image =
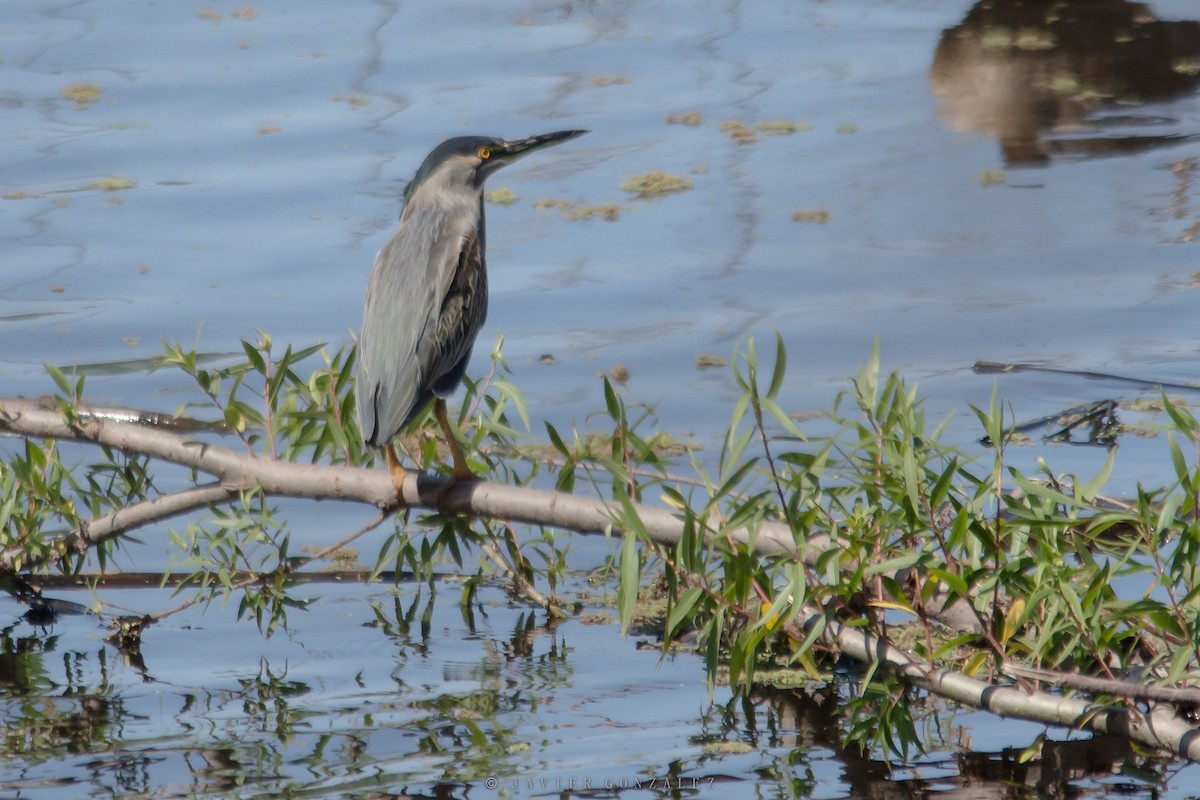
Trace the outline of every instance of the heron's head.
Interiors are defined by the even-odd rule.
[[[587,130],[567,130],[512,140],[491,137],[469,136],[452,138],[441,143],[428,155],[405,190],[405,198],[409,200],[422,185],[435,183],[443,191],[480,191],[487,177],[501,168],[536,150],[555,145],[584,134]]]

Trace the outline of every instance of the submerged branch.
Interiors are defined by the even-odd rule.
[[[1085,699],[1075,698],[981,680],[915,660],[905,652],[860,628],[834,624],[827,633],[841,652],[865,663],[882,665],[909,683],[965,706],[988,711],[999,716],[1119,736],[1193,761],[1200,760],[1200,730],[1190,723],[1177,708],[1169,704],[1155,705],[1144,711],[1129,705],[1117,707]],[[797,620],[801,624],[816,622],[819,616],[814,612],[805,620]]]
[[[470,480],[449,486],[444,478],[410,473],[398,498],[390,474],[384,470],[292,463],[236,452],[218,443],[198,440],[194,431],[156,427],[105,415],[98,409],[69,421],[59,409],[21,398],[0,398],[0,434],[98,445],[167,462],[211,476],[213,480],[179,492],[136,503],[90,520],[60,543],[80,550],[181,514],[236,499],[240,492],[259,487],[268,495],[367,503],[384,512],[368,528],[401,505],[572,530],[581,533],[622,533],[620,523],[632,507],[650,540],[671,547],[685,537],[685,520],[668,508],[619,503],[530,488]],[[1200,732],[1173,708],[1164,706],[1142,711],[1131,706],[1117,707],[979,680],[919,661],[861,628],[834,623],[827,633],[840,651],[864,662],[884,665],[909,682],[950,700],[1005,716],[1116,734],[1200,761]],[[815,565],[822,554],[840,545],[836,535],[824,533],[799,534],[782,523],[760,522],[754,526],[720,530],[719,536],[765,555],[787,555]],[[944,594],[922,604],[925,613],[962,631],[979,633],[979,621],[962,599],[947,604]],[[0,571],[13,572],[18,563],[25,569],[37,566],[11,548],[0,553]]]

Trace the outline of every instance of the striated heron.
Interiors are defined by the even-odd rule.
[[[455,481],[473,477],[447,417],[445,400],[457,387],[464,374],[476,338],[485,321],[488,303],[483,188],[487,176],[533,151],[567,141],[588,131],[568,130],[511,140],[476,136],[452,138],[438,145],[426,158],[404,192],[405,202],[397,231],[376,257],[369,279],[358,347],[357,388],[358,413],[365,444],[383,448],[399,497],[406,472],[391,446],[392,440],[433,401],[435,414],[453,458]]]

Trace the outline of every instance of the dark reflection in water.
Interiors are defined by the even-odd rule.
[[[119,739],[128,714],[119,696],[112,696],[105,680],[95,685],[90,653],[58,651],[58,637],[41,631],[22,636],[18,631],[29,630],[22,624],[0,630],[0,711],[5,723],[0,755],[0,768],[13,776],[2,784],[6,788],[42,788],[68,784],[73,781],[39,774],[41,766],[77,754],[103,752]],[[134,760],[103,757],[95,759],[96,773],[105,775],[96,785],[112,784],[124,791],[132,790],[131,775],[139,771]],[[101,648],[96,656],[102,676],[107,672],[105,651]]]
[[[294,678],[288,658],[261,658],[257,673],[242,676],[223,688],[187,688],[151,681],[158,699],[151,706],[166,717],[152,721],[127,706],[125,693],[144,698],[137,684],[111,688],[107,680],[110,649],[59,651],[60,638],[44,629],[19,624],[0,631],[0,709],[6,724],[0,752],[0,792],[23,791],[33,794],[147,796],[168,785],[187,794],[277,796],[318,780],[332,787],[329,794],[341,797],[466,797],[471,785],[499,771],[516,770],[530,746],[519,723],[536,705],[539,694],[565,690],[573,673],[556,632],[529,613],[515,613],[510,636],[497,638],[468,625],[469,658],[436,662],[444,688],[426,678],[419,686],[409,686],[411,660],[424,658],[436,644],[432,635],[433,597],[416,590],[411,600],[372,604],[375,618],[361,625],[385,645],[363,661],[365,666],[392,661],[394,684],[327,696],[307,681]],[[387,794],[388,785],[423,784],[430,793]],[[462,610],[463,619],[472,619],[481,608]]]
[[[1058,155],[1087,156],[1128,153],[1194,139],[1196,132],[1178,130],[1179,121],[1168,116],[1136,113],[1138,105],[1171,100],[1195,91],[1200,80],[1200,21],[1159,21],[1147,5],[1120,0],[983,0],[973,7],[961,24],[943,33],[930,71],[930,81],[940,104],[940,111],[953,129],[988,132],[998,137],[1008,165],[1038,164]]]
[[[757,748],[791,751],[760,771],[762,777],[790,782],[794,796],[808,796],[816,787],[811,769],[817,753],[824,759],[828,750],[842,766],[841,780],[847,787],[846,797],[922,797],[935,793],[940,797],[992,797],[996,798],[1059,797],[1110,797],[1115,788],[1120,795],[1153,792],[1159,788],[1149,759],[1137,753],[1125,740],[1103,736],[1067,741],[1044,741],[1036,755],[1023,761],[1023,748],[1010,748],[996,753],[972,749],[967,728],[956,723],[939,700],[923,705],[920,697],[914,698],[914,712],[928,744],[937,744],[939,749],[905,767],[843,743],[839,721],[850,688],[826,687],[813,691],[762,690],[754,699],[755,709],[730,703],[722,720],[722,737],[739,733]],[[1113,775],[1128,775],[1128,779],[1115,786]]]
[[[1068,742],[1048,742],[1024,764],[1019,749],[991,752],[972,750],[968,730],[943,703],[914,695],[916,722],[929,752],[905,766],[844,744],[845,708],[856,678],[851,675],[812,691],[767,691],[677,713],[640,679],[596,682],[595,672],[577,672],[581,659],[605,669],[628,670],[604,626],[545,624],[538,615],[502,605],[497,591],[472,608],[433,602],[433,593],[411,586],[411,593],[369,599],[372,612],[346,632],[328,630],[333,642],[350,643],[363,672],[345,684],[282,654],[259,658],[258,668],[202,688],[149,680],[113,661],[111,648],[86,644],[72,649],[67,635],[19,624],[0,632],[0,704],[7,728],[0,754],[0,791],[26,797],[151,796],[265,797],[322,795],[371,800],[396,797],[458,798],[529,795],[582,798],[622,796],[621,786],[641,786],[636,797],[827,796],[834,787],[845,797],[1112,797],[1114,792],[1150,797],[1159,787],[1145,760],[1120,741],[1100,737]],[[682,737],[665,748],[646,733],[663,724]],[[616,708],[632,686],[640,713],[624,717]],[[326,648],[320,635],[308,632],[317,653]],[[1116,791],[1113,775],[1130,776]],[[558,757],[572,766],[555,768]]]

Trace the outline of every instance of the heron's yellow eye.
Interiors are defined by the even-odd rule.
[[[478,155],[481,159],[486,160],[491,157],[491,150],[486,147],[481,147],[478,151]]]

